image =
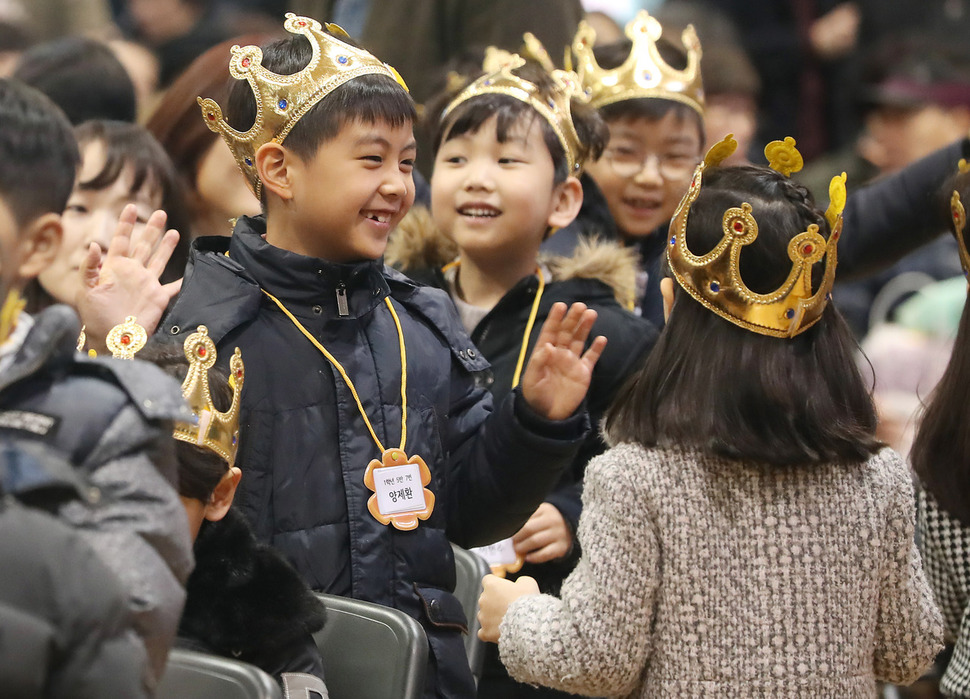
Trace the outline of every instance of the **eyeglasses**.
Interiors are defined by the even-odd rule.
[[[700,160],[698,156],[675,154],[661,154],[651,153],[645,156],[638,152],[623,148],[609,148],[602,154],[613,171],[617,176],[625,178],[632,178],[654,163],[660,175],[664,180],[671,181],[686,180],[693,172]]]

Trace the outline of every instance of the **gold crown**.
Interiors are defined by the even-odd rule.
[[[620,101],[641,98],[667,99],[684,103],[703,116],[704,110],[704,95],[700,70],[701,46],[693,26],[688,24],[681,37],[687,53],[687,67],[682,70],[673,69],[661,56],[656,44],[662,33],[661,23],[642,9],[624,30],[632,45],[628,58],[618,68],[606,70],[600,67],[594,56],[595,30],[585,20],[581,22],[571,47],[576,58],[576,70],[593,107],[598,108]]]
[[[845,203],[845,173],[832,179],[830,185],[830,205],[825,215],[832,232],[827,242],[814,223],[790,240],[787,251],[793,266],[786,280],[777,290],[766,294],[755,293],[746,286],[740,276],[739,259],[742,248],[757,239],[758,226],[749,203],[727,209],[722,218],[723,238],[711,251],[698,257],[689,251],[685,235],[689,210],[699,194],[705,169],[716,166],[736,149],[736,142],[730,134],[710,150],[695,172],[688,191],[680,203],[670,226],[671,234],[668,247],[668,259],[673,275],[682,288],[701,304],[723,318],[739,326],[763,335],[785,338],[794,337],[817,322],[825,308],[834,280],[837,261],[837,244],[842,228],[842,213]],[[783,172],[800,159],[793,139],[769,143],[765,150],[772,168]],[[824,256],[826,260],[823,281],[813,294],[811,270]]]
[[[966,224],[967,220],[965,208],[962,202],[958,191],[954,190],[951,196],[950,205],[954,228],[954,232],[958,243],[958,248],[961,264],[965,275],[970,275],[970,253],[968,251],[964,237],[966,230]],[[970,166],[965,159],[961,159],[958,164],[959,172],[964,175],[970,172]]]
[[[535,83],[515,75],[513,71],[527,63],[520,55],[489,46],[483,64],[484,74],[465,88],[442,112],[442,120],[460,104],[482,94],[504,94],[532,106],[551,126],[564,151],[567,162],[567,170],[570,175],[576,175],[583,168],[582,155],[585,151],[576,130],[572,119],[570,101],[573,97],[584,99],[578,76],[570,71],[550,69],[548,65],[539,63],[551,77],[555,88],[543,93]]]
[[[247,80],[254,94],[256,105],[256,118],[251,128],[243,133],[234,129],[224,120],[222,110],[213,99],[198,97],[204,120],[210,129],[223,137],[255,194],[260,195],[261,186],[255,164],[255,154],[259,147],[271,141],[282,143],[295,124],[319,101],[341,85],[352,79],[369,74],[386,75],[407,88],[397,71],[368,53],[324,32],[320,23],[310,18],[287,13],[284,27],[288,32],[305,36],[312,47],[312,58],[303,69],[291,75],[279,75],[261,66],[262,52],[258,46],[233,46],[229,66],[230,74],[237,80]],[[349,38],[346,32],[337,25],[328,23],[326,29],[337,36]]]
[[[178,423],[174,431],[175,438],[193,445],[209,449],[233,465],[238,446],[240,398],[244,380],[244,367],[238,346],[231,358],[229,383],[233,390],[232,404],[227,412],[217,411],[212,403],[209,385],[208,370],[216,363],[217,355],[215,344],[208,335],[207,327],[201,324],[195,332],[186,338],[183,348],[190,367],[182,384],[182,392],[195,415],[194,424]]]

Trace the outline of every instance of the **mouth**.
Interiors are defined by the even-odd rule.
[[[383,212],[372,211],[368,212],[363,212],[363,216],[368,219],[382,224],[386,224],[390,222],[394,216],[394,212]]]
[[[660,209],[662,202],[655,199],[648,199],[637,197],[627,197],[622,200],[625,205],[642,215],[646,215],[654,212]]]
[[[477,203],[463,205],[457,209],[459,215],[470,218],[494,218],[502,214],[501,210],[489,204]]]

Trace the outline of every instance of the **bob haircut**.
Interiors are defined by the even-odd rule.
[[[569,175],[565,151],[551,126],[546,119],[527,103],[507,95],[492,93],[485,93],[464,101],[443,119],[439,121],[434,140],[433,152],[435,156],[444,142],[468,133],[475,133],[493,116],[497,117],[496,132],[498,142],[504,143],[515,136],[518,124],[529,128],[533,120],[537,120],[541,127],[544,142],[552,158],[554,166],[554,185],[563,182]],[[574,98],[569,105],[572,119],[582,150],[578,155],[581,161],[595,160],[599,158],[609,138],[608,127],[596,111]],[[538,85],[540,98],[546,98],[555,88],[551,77],[539,65],[528,63],[515,70],[516,75]],[[457,93],[448,95],[450,101]]]
[[[599,108],[599,112],[607,123],[625,120],[645,119],[650,122],[655,122],[664,118],[672,113],[679,124],[690,123],[696,127],[699,135],[699,143],[704,144],[706,138],[703,117],[695,110],[686,104],[675,100],[644,97],[624,100],[605,105]],[[604,45],[594,48],[594,58],[603,69],[612,69],[620,66],[629,56],[633,43],[626,39],[625,40]],[[686,54],[672,43],[662,38],[655,43],[661,56],[668,64],[677,69],[684,69],[687,64]]]
[[[395,128],[415,123],[417,116],[415,105],[408,92],[393,79],[384,75],[368,74],[347,81],[320,100],[301,118],[285,138],[285,146],[304,160],[312,159],[322,144],[335,138],[345,124],[354,122],[371,123],[384,123]],[[302,35],[274,41],[263,48],[262,66],[281,75],[293,74],[303,69],[313,57],[309,41]],[[234,83],[231,89],[226,110],[226,121],[235,129],[245,131],[253,126],[256,116],[256,102],[248,82],[241,80]]]
[[[206,503],[221,479],[229,469],[228,462],[212,451],[181,440],[175,440],[178,465],[179,495]],[[154,363],[168,374],[182,382],[188,371],[188,363],[182,345],[163,340],[151,342],[137,355],[137,359]],[[232,402],[232,394],[226,373],[216,365],[208,371],[210,392],[214,407],[220,411],[228,410]]]
[[[942,508],[966,526],[970,526],[970,418],[970,406],[967,402],[966,393],[970,380],[970,301],[964,305],[949,363],[924,408],[910,454],[911,462],[924,488],[935,498]],[[948,215],[950,194],[957,190],[965,207],[970,203],[970,174],[960,174],[945,185],[946,209]],[[962,233],[964,244],[970,243],[966,228]]]
[[[745,330],[709,311],[675,284],[675,303],[662,335],[640,371],[622,388],[604,423],[611,442],[637,442],[647,446],[690,446],[725,457],[782,466],[864,460],[882,446],[875,437],[876,417],[873,402],[854,361],[855,341],[834,305],[829,302],[818,323],[792,339],[780,339]],[[697,255],[713,249],[721,239],[724,210],[748,201],[759,224],[758,240],[742,249],[739,273],[753,292],[768,293],[782,284],[792,267],[787,254],[788,241],[814,223],[827,238],[828,226],[807,189],[770,169],[753,167],[709,168],[689,216],[686,235],[690,247]],[[813,273],[814,289],[820,284],[824,265],[816,264]]]

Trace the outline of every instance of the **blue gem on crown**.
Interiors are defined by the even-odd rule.
[[[281,110],[286,110],[288,103],[286,99],[282,98],[278,101],[278,108]]]
[[[341,64],[347,64],[349,60],[347,56],[341,55],[342,56],[338,56],[337,61]]]
[[[712,281],[709,286],[711,291],[715,293],[718,293],[720,289],[720,284],[716,281]]]

